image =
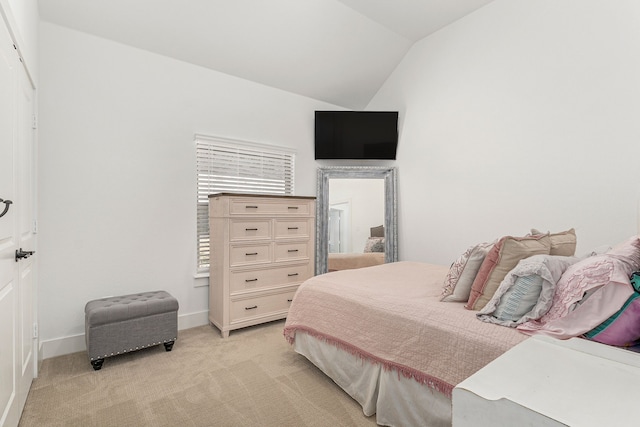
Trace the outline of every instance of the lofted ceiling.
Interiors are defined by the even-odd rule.
[[[369,102],[415,42],[487,4],[493,0],[89,0],[39,0],[39,12],[42,20],[84,32],[266,85],[352,109],[363,109]]]

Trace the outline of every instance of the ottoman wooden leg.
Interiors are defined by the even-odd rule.
[[[167,352],[171,351],[174,344],[174,341],[170,341],[165,343],[164,344],[165,349]]]
[[[103,364],[104,360],[103,358],[99,359],[93,360],[91,361],[91,365],[92,365],[94,370],[100,370]]]

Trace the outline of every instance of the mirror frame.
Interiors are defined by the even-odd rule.
[[[397,167],[341,166],[319,167],[317,171],[316,238],[316,262],[315,271],[316,275],[326,273],[328,269],[328,227],[329,205],[329,179],[384,179],[385,215],[384,225],[385,229],[385,263],[396,262],[398,258],[397,235],[397,197],[396,193],[397,181]]]

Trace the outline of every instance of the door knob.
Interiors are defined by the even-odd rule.
[[[4,216],[8,211],[10,207],[10,206],[13,202],[10,200],[4,200],[0,198],[0,203],[4,203],[5,205],[4,210],[0,213],[0,217]]]
[[[20,259],[24,258],[27,258],[35,253],[35,251],[23,251],[21,247],[20,249],[15,251],[15,260],[17,263]]]

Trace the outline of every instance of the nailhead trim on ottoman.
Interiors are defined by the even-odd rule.
[[[173,344],[177,338],[177,313],[179,306],[178,301],[166,291],[155,291],[136,294],[98,299],[88,302],[85,307],[85,338],[89,359],[94,369],[99,371],[105,358],[156,345],[164,344],[166,351],[171,351]]]

